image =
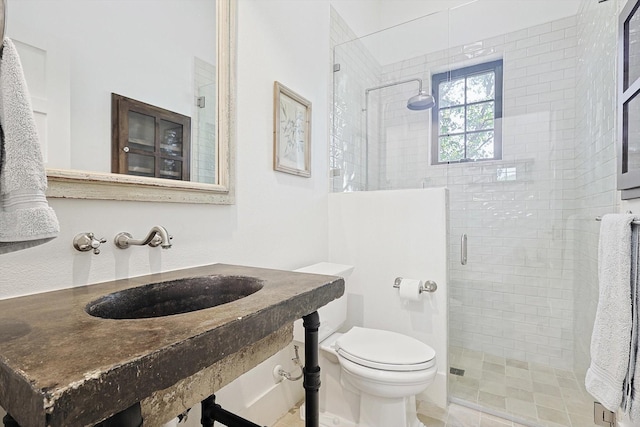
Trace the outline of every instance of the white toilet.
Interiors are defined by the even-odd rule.
[[[346,321],[347,311],[346,295],[319,309],[320,320],[319,337],[321,378],[320,399],[320,426],[328,427],[425,427],[417,418],[415,395],[422,392],[432,383],[437,372],[435,352],[431,347],[414,338],[390,331],[355,327],[343,333],[337,332]],[[321,263],[296,270],[302,272],[346,277],[354,270],[352,266],[328,263]],[[299,320],[294,326],[294,341],[304,342],[304,330]],[[304,417],[304,408],[300,413]]]

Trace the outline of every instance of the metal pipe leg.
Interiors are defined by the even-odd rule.
[[[303,317],[303,324],[305,331],[305,366],[303,370],[304,375],[303,386],[305,390],[305,427],[319,427],[319,402],[320,372],[318,350],[318,331],[320,324],[320,319],[317,312],[312,313]]]
[[[4,427],[20,427],[19,425],[11,415],[7,413],[3,418],[2,422],[3,420]]]
[[[216,420],[223,425],[230,427],[263,427],[228,411],[224,409],[218,404],[215,401],[215,395],[212,395],[201,402],[202,413],[201,418],[201,425],[204,427],[213,427]]]
[[[215,399],[215,395],[212,395],[201,401],[201,425],[204,427],[214,427],[214,422],[215,404],[216,406]]]

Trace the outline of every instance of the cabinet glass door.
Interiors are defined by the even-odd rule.
[[[176,179],[181,179],[183,172],[181,159],[185,157],[183,139],[183,125],[165,120],[160,120],[160,135],[161,139],[160,146],[160,154],[161,158],[159,175],[163,178]]]
[[[124,150],[127,154],[128,174],[142,176],[155,177],[155,121],[154,117],[132,111],[128,111],[128,144]]]

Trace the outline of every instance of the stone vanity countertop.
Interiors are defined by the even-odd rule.
[[[92,425],[181,380],[252,344],[344,294],[344,281],[338,277],[220,264],[216,264],[119,280],[4,300],[0,300],[0,404],[24,427],[59,426],[70,427]],[[211,275],[245,276],[258,278],[265,284],[262,289],[242,299],[207,309],[162,317],[130,320],[92,317],[84,311],[87,304],[106,294],[151,283]]]

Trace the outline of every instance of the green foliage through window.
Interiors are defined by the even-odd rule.
[[[501,141],[500,120],[502,116],[502,61],[500,60],[433,75],[432,86],[437,103],[433,110],[433,121],[432,164],[495,159],[501,158]]]

